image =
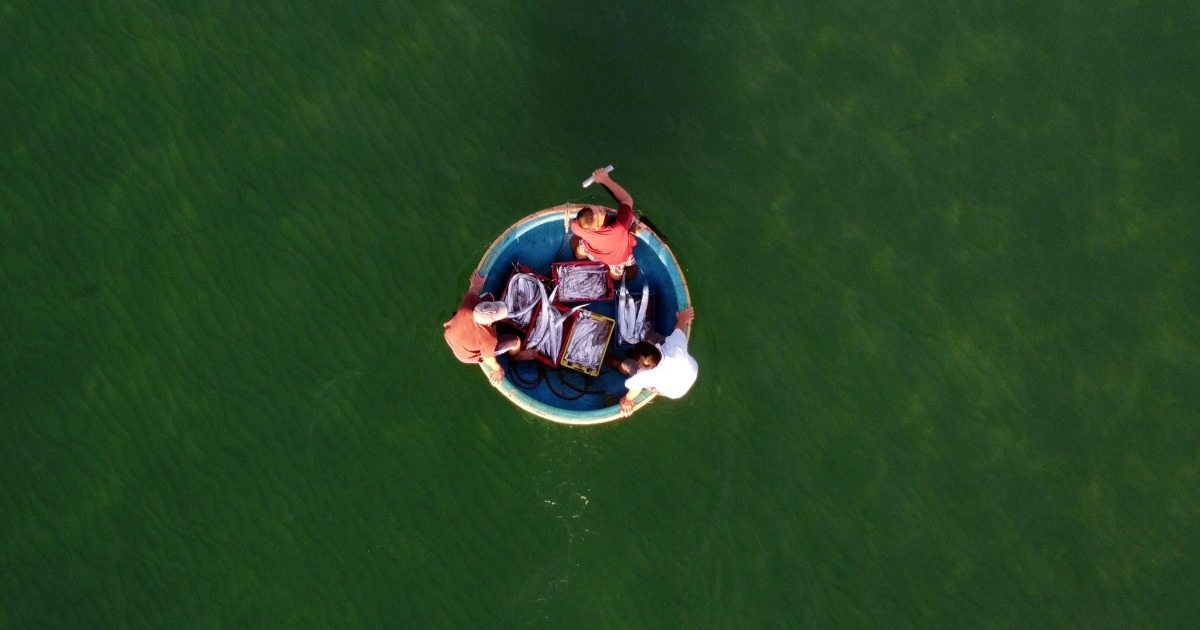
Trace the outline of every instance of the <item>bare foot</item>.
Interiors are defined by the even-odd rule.
[[[531,349],[526,349],[513,353],[510,357],[511,360],[522,361],[534,360],[536,357],[536,351]]]

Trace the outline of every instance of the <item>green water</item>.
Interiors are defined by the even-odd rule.
[[[570,628],[851,627],[1187,627],[1195,623],[1200,579],[1200,243],[1196,147],[1200,145],[1200,9],[1193,2],[833,3],[522,3],[268,2],[3,3],[0,7],[0,481],[0,627],[563,627]],[[627,421],[595,428],[560,427],[521,413],[447,352],[439,329],[488,243],[519,216],[563,202],[606,199],[578,181],[608,162],[684,264],[698,316],[691,343],[701,378],[685,400],[656,402]]]

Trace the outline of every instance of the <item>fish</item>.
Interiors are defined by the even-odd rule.
[[[538,319],[533,325],[527,336],[526,344],[528,348],[536,350],[543,350],[549,341],[547,337],[549,333],[552,317],[549,312],[550,306],[546,296],[543,294],[540,301],[541,309]]]
[[[624,278],[622,278],[621,284],[617,291],[617,323],[619,340],[623,341],[628,338],[629,324],[629,320],[627,310],[628,292]]]
[[[640,341],[645,335],[645,329],[647,326],[646,317],[649,300],[649,288],[648,283],[644,283],[643,286],[641,301],[634,324],[634,331],[637,337],[635,341]]]
[[[509,280],[504,300],[509,310],[508,319],[516,324],[522,329],[529,325],[529,318],[533,309],[545,295],[545,288],[535,275],[527,273],[516,273]]]
[[[568,301],[597,299],[605,296],[609,290],[607,274],[607,268],[603,265],[564,265],[558,268],[557,282],[561,293],[560,299]]]
[[[561,313],[551,305],[558,290],[557,286],[548,297],[542,291],[541,298],[541,309],[538,317],[527,337],[526,347],[536,351],[548,358],[557,358],[561,348],[563,323],[569,316],[591,304],[581,304],[571,309],[565,313]]]
[[[590,312],[585,312],[586,316],[581,316],[575,323],[570,342],[564,354],[565,361],[595,369],[599,367],[607,346],[611,331],[611,320],[593,318]]]
[[[644,284],[640,301],[632,297],[626,286],[625,280],[623,279],[618,293],[617,316],[618,324],[618,332],[621,342],[627,344],[633,344],[643,339],[650,324],[646,320],[649,298],[649,289],[648,284]]]

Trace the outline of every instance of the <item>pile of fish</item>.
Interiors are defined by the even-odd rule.
[[[605,265],[563,265],[556,270],[557,286],[547,295],[546,286],[536,274],[518,271],[510,277],[503,297],[509,311],[507,319],[526,331],[525,347],[556,363],[561,353],[564,361],[581,366],[599,368],[613,332],[612,319],[595,317],[585,310],[576,321],[568,347],[563,351],[564,322],[572,315],[589,305],[586,301],[605,298],[611,289]],[[651,327],[647,314],[650,299],[649,286],[644,284],[639,298],[631,294],[623,279],[617,294],[616,323],[618,344],[631,345],[645,338]],[[554,305],[556,299],[561,302],[585,302],[563,313]]]
[[[632,296],[626,286],[623,278],[617,296],[617,313],[618,343],[626,345],[632,345],[644,339],[651,327],[651,323],[646,318],[649,295],[648,283],[644,284],[640,301]]]
[[[568,302],[603,299],[609,292],[608,275],[607,266],[600,264],[594,265],[563,265],[558,267],[557,276],[559,295],[558,300]]]
[[[578,305],[564,314],[551,306],[558,289],[557,286],[547,298],[543,288],[540,297],[541,307],[537,318],[527,335],[526,342],[526,347],[536,351],[543,356],[556,361],[561,348],[562,342],[563,322],[573,313],[587,306],[587,304]]]
[[[585,311],[575,322],[569,344],[564,353],[563,361],[593,369],[598,369],[603,358],[609,340],[611,336],[612,320],[591,317],[589,312]]]
[[[520,272],[512,275],[509,280],[505,294],[504,301],[508,308],[509,313],[507,318],[520,328],[525,329],[529,324],[533,309],[542,300],[546,299],[545,287],[535,275],[528,273]]]

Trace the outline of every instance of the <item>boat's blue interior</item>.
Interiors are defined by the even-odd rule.
[[[616,399],[625,393],[624,376],[605,365],[596,377],[563,367],[554,368],[535,361],[510,361],[503,355],[498,359],[505,370],[508,383],[532,399],[552,408],[580,412],[604,409],[616,405]],[[518,263],[546,277],[551,277],[551,262],[574,260],[567,242],[570,234],[564,231],[563,215],[558,213],[531,216],[516,226],[496,245],[482,263],[480,270],[487,275],[483,290],[499,298]],[[671,254],[652,231],[642,226],[636,233],[638,242],[634,252],[638,268],[638,275],[626,283],[628,290],[639,297],[644,283],[648,282],[652,298],[654,330],[665,336],[673,329],[680,303],[687,300],[683,280]],[[595,313],[615,318],[615,299],[593,302],[585,308]],[[625,348],[616,347],[616,330],[607,352],[623,357]]]

